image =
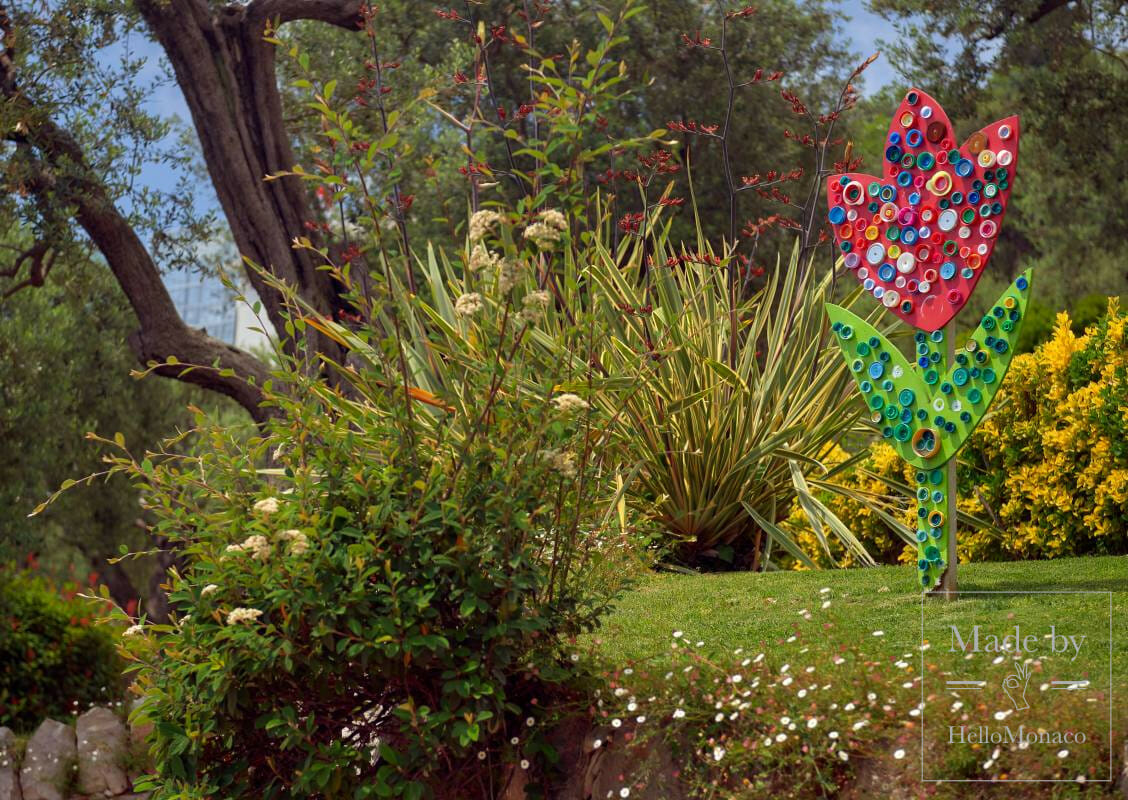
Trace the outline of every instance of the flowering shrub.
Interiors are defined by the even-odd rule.
[[[451,304],[436,273],[436,292],[406,293],[393,280],[351,297],[360,317],[378,323],[344,325],[306,309],[293,311],[295,333],[314,328],[350,349],[349,366],[321,375],[285,358],[277,377],[285,391],[265,387],[276,415],[266,430],[249,441],[198,414],[196,456],[165,450],[134,457],[120,443],[110,471],[125,472],[139,485],[163,535],[181,548],[183,566],[169,578],[174,624],[136,626],[125,642],[144,701],[139,716],[154,723],[155,774],[147,784],[160,797],[400,796],[413,798],[493,796],[510,767],[534,769],[547,748],[539,734],[548,712],[569,696],[576,671],[566,651],[568,639],[594,625],[613,586],[603,539],[607,502],[599,495],[604,418],[577,390],[561,391],[558,365],[527,341],[548,312],[508,219],[492,213],[474,215],[469,230],[502,263]],[[556,247],[565,232],[544,213],[524,238],[540,249]],[[572,346],[581,354],[586,342],[577,335]]]
[[[1128,398],[1128,318],[1114,297],[1108,302],[1107,314],[1080,336],[1073,332],[1068,314],[1059,314],[1052,338],[1032,353],[1017,356],[1000,394],[998,409],[973,433],[957,465],[962,488],[958,505],[981,525],[964,527],[957,540],[961,561],[1006,560],[1128,553]],[[903,548],[880,514],[845,495],[827,495],[823,499],[880,562],[912,561],[912,550]],[[888,494],[889,490],[912,485],[914,469],[897,461],[891,447],[878,441],[861,462],[833,479],[844,487],[868,495]],[[788,521],[805,552],[821,566],[852,565],[851,555],[832,541],[828,550],[821,548],[797,506]],[[907,523],[913,522],[913,507],[903,499],[890,499],[890,513]],[[830,462],[845,461],[845,452],[831,456]]]
[[[0,726],[31,729],[47,716],[61,717],[85,709],[91,704],[110,701],[120,696],[122,663],[115,652],[114,637],[106,627],[92,627],[95,611],[88,602],[62,596],[42,580],[28,574],[0,567]]]
[[[975,487],[969,502],[978,504],[977,513],[994,521],[999,531],[983,530],[961,538],[962,555],[976,560],[1128,553],[1128,318],[1113,298],[1104,317],[1081,337],[1073,333],[1068,315],[1059,313],[1053,338],[1032,353],[1018,358],[1004,390],[1008,405],[987,420],[968,445],[965,468]]]

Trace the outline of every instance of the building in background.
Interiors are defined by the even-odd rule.
[[[250,352],[270,348],[270,341],[259,329],[269,325],[265,320],[262,325],[254,314],[252,306],[258,299],[253,289],[248,286],[243,289],[247,302],[238,301],[235,294],[224,285],[218,276],[185,270],[178,270],[165,275],[164,282],[181,317],[188,326],[203,329],[211,336]]]

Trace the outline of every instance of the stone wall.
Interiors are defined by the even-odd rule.
[[[22,743],[8,728],[0,727],[0,800],[75,800],[81,798],[120,798],[124,800],[140,800],[148,795],[132,793],[133,780],[141,772],[139,755],[144,751],[142,731],[130,731],[117,714],[108,708],[95,707],[78,717],[73,725],[50,719],[44,720],[26,742]]]

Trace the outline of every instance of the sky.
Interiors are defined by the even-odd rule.
[[[866,9],[864,0],[842,0],[838,5],[838,9],[848,18],[843,31],[850,43],[851,49],[861,56],[866,57],[879,50],[877,40],[884,37],[889,38],[890,28],[889,23],[882,18]],[[896,76],[889,61],[881,56],[864,74],[866,91],[871,93],[894,81]]]
[[[839,0],[834,5],[847,19],[841,32],[849,43],[851,49],[861,60],[878,50],[877,39],[888,34],[888,23],[865,8],[865,0]],[[186,122],[191,118],[177,85],[170,83],[159,87],[150,98],[149,109],[165,116],[177,115]],[[894,80],[895,75],[886,58],[879,58],[863,75],[866,93],[871,93]],[[142,79],[157,77],[160,73],[160,65],[163,54],[158,46],[139,35],[129,44],[138,53],[149,57],[151,64],[142,75]],[[164,168],[154,165],[143,167],[140,179],[141,183],[155,189],[170,191],[175,188],[176,176]],[[200,186],[198,201],[203,209],[217,208],[219,204],[208,186]]]

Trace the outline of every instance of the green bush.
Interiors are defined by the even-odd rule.
[[[350,297],[375,324],[342,325],[307,309],[293,315],[294,330],[315,328],[350,348],[350,367],[322,375],[287,357],[267,395],[277,414],[263,435],[246,439],[198,414],[198,455],[185,457],[172,448],[133,459],[119,440],[111,469],[131,475],[157,521],[157,531],[180,549],[182,567],[169,577],[175,624],[145,626],[124,639],[145,701],[138,716],[154,723],[155,797],[491,797],[509,766],[539,762],[546,709],[559,709],[574,690],[570,639],[593,627],[607,602],[598,590],[618,549],[604,541],[609,517],[601,460],[606,419],[579,394],[560,391],[561,364],[529,344],[529,333],[551,312],[527,265],[531,248],[549,252],[563,238],[558,215],[543,214],[519,247],[512,224],[491,211],[475,217],[475,237],[505,255],[508,266],[479,279],[478,289],[448,306],[445,294],[403,292],[393,282]]]
[[[1017,352],[1022,353],[1032,352],[1036,347],[1050,340],[1055,332],[1056,315],[1049,306],[1032,299],[1028,309],[1025,322],[1016,345]],[[1091,326],[1095,324],[1106,314],[1109,297],[1103,294],[1087,294],[1076,300],[1068,310],[1072,332],[1080,336]]]
[[[806,523],[823,540],[833,540],[861,563],[874,563],[865,550],[816,495],[838,491],[821,459],[840,438],[864,429],[857,406],[845,390],[852,378],[825,335],[825,302],[831,291],[831,274],[816,276],[814,265],[800,261],[798,243],[760,291],[733,290],[738,265],[733,257],[716,257],[711,250],[680,254],[667,238],[665,220],[651,219],[645,247],[621,248],[613,255],[597,246],[582,262],[598,291],[591,293],[604,335],[599,361],[608,374],[596,397],[611,417],[621,404],[623,423],[613,430],[626,461],[640,465],[628,496],[635,510],[661,530],[671,561],[699,570],[766,569],[791,556],[811,565],[788,531],[778,526],[792,503],[800,503]],[[656,263],[645,271],[640,268],[645,249]],[[844,302],[852,306],[859,296],[855,291]]]
[[[114,636],[106,627],[93,627],[94,611],[88,601],[63,598],[44,581],[27,573],[0,567],[0,725],[29,730],[46,717],[63,718],[92,704],[111,701],[120,695],[122,663],[115,652]]]

